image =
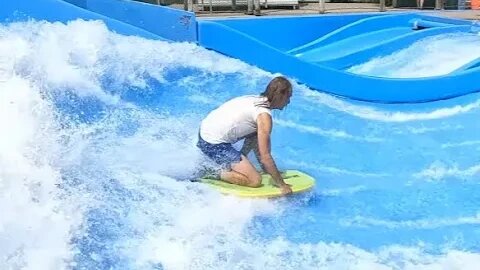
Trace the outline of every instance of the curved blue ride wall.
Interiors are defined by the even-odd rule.
[[[480,91],[480,86],[475,82],[480,74],[476,67],[460,72],[447,75],[424,78],[399,79],[374,77],[354,74],[339,68],[361,63],[371,57],[382,54],[382,48],[389,52],[404,48],[429,35],[456,32],[469,32],[471,23],[467,21],[449,19],[411,13],[407,14],[388,15],[371,13],[369,14],[305,16],[287,18],[279,17],[244,19],[216,19],[202,20],[198,22],[198,38],[200,45],[242,60],[271,72],[278,72],[294,78],[312,88],[333,94],[359,100],[387,103],[412,103],[433,101],[446,99]],[[317,49],[318,42],[323,46],[333,46],[329,53],[337,51],[333,58],[327,58],[328,62],[316,61],[299,57],[297,53],[309,49]],[[367,47],[357,50],[363,44],[359,43],[363,38],[363,43],[371,43]],[[381,43],[371,42],[375,38],[390,41]],[[418,29],[414,29],[416,21],[421,25]],[[377,46],[377,52],[371,49]]]

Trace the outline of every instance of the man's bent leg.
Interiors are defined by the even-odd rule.
[[[241,155],[241,161],[237,163],[231,164],[231,171],[223,171],[220,176],[221,180],[234,184],[245,186],[254,187],[261,187],[261,175],[257,171],[253,165],[245,155]]]
[[[220,179],[223,181],[233,184],[244,186],[249,186],[249,182],[248,178],[244,175],[235,171],[231,170],[229,171],[222,171],[220,174]]]

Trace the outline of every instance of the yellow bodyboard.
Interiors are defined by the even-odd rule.
[[[280,189],[270,184],[271,176],[268,174],[262,174],[262,186],[256,188],[241,186],[214,179],[202,178],[199,181],[208,185],[224,194],[228,194],[243,197],[254,197],[269,198],[282,196]],[[295,170],[288,170],[282,173],[282,175],[286,183],[291,185],[292,191],[294,193],[304,192],[312,188],[315,184],[315,180],[310,176],[302,172]]]

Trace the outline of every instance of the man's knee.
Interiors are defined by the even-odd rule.
[[[249,177],[249,187],[253,187],[255,188],[260,187],[262,183],[262,179],[260,174],[254,174],[253,176]]]

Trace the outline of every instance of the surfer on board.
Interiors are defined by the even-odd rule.
[[[224,103],[209,113],[202,121],[200,125],[197,147],[208,157],[220,166],[219,179],[229,183],[258,188],[261,184],[261,176],[246,155],[253,150],[263,170],[272,176],[273,184],[281,189],[282,194],[288,194],[292,192],[291,187],[285,183],[271,154],[271,133],[273,124],[271,110],[277,109],[281,110],[289,104],[292,93],[292,84],[284,77],[280,76],[272,79],[267,86],[265,91],[259,95],[247,95],[234,98]],[[231,145],[241,140],[245,140],[242,148],[239,152]]]

